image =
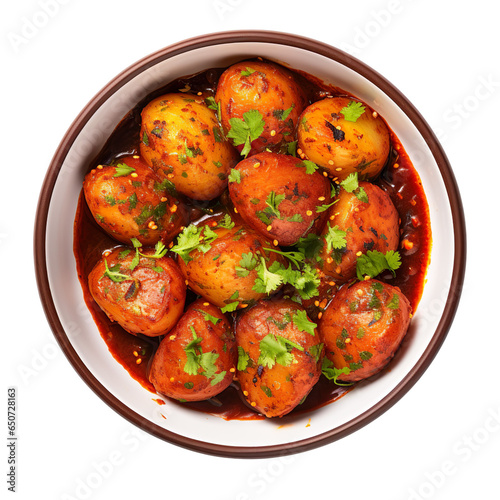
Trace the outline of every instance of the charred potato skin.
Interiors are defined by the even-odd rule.
[[[354,122],[346,120],[341,112],[343,108],[348,106],[352,99],[345,97],[335,97],[321,100],[309,105],[303,112],[300,118],[297,132],[298,138],[298,145],[307,158],[328,171],[332,177],[337,177],[341,180],[345,179],[350,173],[358,172],[359,177],[364,180],[372,180],[378,175],[386,163],[390,150],[390,131],[381,117],[375,114],[365,104],[365,112]]]
[[[145,160],[161,178],[169,180],[178,192],[197,200],[210,200],[219,196],[227,186],[227,175],[229,170],[238,160],[238,153],[225,138],[215,112],[206,105],[203,96],[180,93],[170,93],[156,98],[146,105],[141,114],[140,151]]]
[[[242,61],[228,68],[221,76],[218,83],[215,99],[220,105],[222,124],[226,133],[231,129],[230,118],[236,118],[243,119],[243,114],[250,110],[258,110],[262,116],[265,123],[264,130],[260,136],[251,143],[250,155],[263,151],[267,148],[273,148],[288,140],[292,140],[295,135],[299,116],[307,103],[304,92],[296,82],[292,73],[282,67],[270,62],[248,61]],[[244,145],[240,145],[236,147],[240,152]]]
[[[303,161],[292,156],[274,153],[264,152],[243,160],[234,167],[239,173],[239,181],[229,182],[230,197],[238,212],[248,225],[267,237],[277,240],[279,245],[286,246],[292,245],[311,232],[319,232],[323,226],[327,215],[326,211],[316,211],[324,204],[330,204],[331,192],[329,180],[317,171],[311,174],[307,173]],[[266,200],[273,194],[285,198],[276,205],[277,213],[270,210]]]
[[[358,381],[374,375],[383,369],[393,357],[407,332],[410,323],[411,309],[409,301],[398,288],[372,279],[359,282],[351,286],[342,287],[327,308],[319,322],[319,333],[325,345],[325,355],[338,370],[346,367],[351,370],[349,374],[343,374],[338,377],[339,381],[348,383]]]
[[[177,324],[161,342],[154,356],[150,370],[149,378],[158,393],[174,399],[186,401],[201,401],[216,396],[231,384],[236,367],[237,357],[237,350],[235,338],[228,320],[220,309],[202,299],[198,299],[190,305]],[[203,370],[200,366],[197,374],[189,374],[185,369],[187,358],[186,348],[193,340],[193,329],[201,340],[198,346],[201,353],[211,353],[216,355],[214,375],[209,377],[203,374]]]
[[[337,253],[333,249],[329,251],[325,242],[320,254],[323,272],[339,283],[344,283],[356,276],[356,263],[359,252],[365,253],[369,250],[385,253],[390,250],[397,250],[399,243],[399,215],[388,194],[376,185],[366,182],[360,182],[358,187],[363,188],[368,198],[368,203],[361,200],[354,194],[341,189],[336,202],[328,211],[329,221],[322,234],[323,241],[330,228],[336,226],[345,233],[346,246]]]
[[[182,314],[186,296],[186,286],[182,275],[175,261],[171,257],[154,258],[141,257],[137,266],[131,272],[130,267],[135,254],[132,249],[124,247],[118,247],[99,261],[90,273],[88,279],[89,287],[92,297],[109,318],[122,326],[128,332],[134,334],[141,334],[153,337],[165,334],[173,327]],[[105,261],[110,269],[118,264],[119,272],[131,278],[118,283],[111,280],[105,273]],[[144,250],[144,255],[153,254],[153,250]]]
[[[113,238],[125,244],[130,243],[131,238],[137,238],[143,245],[150,246],[161,240],[165,243],[171,242],[188,220],[187,212],[182,204],[170,194],[166,190],[160,179],[141,158],[135,158],[131,156],[120,159],[119,164],[124,164],[135,170],[126,175],[117,175],[117,167],[101,165],[91,171],[86,175],[83,185],[83,191],[88,206],[97,224]]]
[[[253,290],[257,276],[256,269],[250,270],[247,276],[238,275],[238,269],[243,254],[253,253],[257,260],[264,256],[267,268],[276,260],[284,264],[284,259],[278,254],[271,252],[266,252],[263,248],[273,248],[273,244],[254,230],[238,223],[232,228],[217,227],[217,218],[205,220],[202,224],[207,224],[217,235],[217,239],[211,243],[211,248],[205,254],[199,250],[193,250],[189,255],[192,260],[186,262],[180,257],[178,261],[180,269],[189,287],[198,294],[217,306],[222,308],[235,301],[239,302],[238,308],[245,307],[264,297],[265,293],[260,293]],[[238,297],[233,296],[238,291]]]
[[[316,328],[313,335],[300,330],[288,319],[298,311],[303,309],[293,301],[286,299],[271,301],[261,301],[241,315],[236,322],[235,333],[239,352],[244,351],[249,358],[246,368],[238,366],[237,378],[248,403],[257,411],[268,417],[282,417],[294,409],[308,394],[321,375],[321,364],[323,353],[323,346]],[[270,368],[259,365],[259,358],[261,353],[259,344],[269,334],[278,335],[287,339],[302,347],[303,351],[295,348],[290,351],[295,360],[287,366],[276,363]]]

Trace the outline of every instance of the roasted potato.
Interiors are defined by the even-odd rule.
[[[140,150],[145,160],[161,178],[169,180],[178,192],[197,200],[211,200],[220,195],[227,186],[227,172],[237,161],[238,155],[234,148],[225,138],[214,110],[210,109],[205,102],[203,96],[181,93],[172,93],[158,97],[145,106],[141,113]]]
[[[160,240],[168,244],[179,232],[181,227],[187,223],[187,213],[183,205],[166,190],[166,186],[140,157],[129,156],[120,159],[116,166],[100,165],[86,175],[83,186],[84,195],[88,206],[96,222],[113,238],[123,243],[130,244],[131,238],[137,238],[143,245],[153,245]]]
[[[283,299],[270,301],[262,301],[242,314],[237,320],[235,332],[239,355],[237,378],[246,399],[254,409],[268,417],[282,417],[294,409],[308,394],[320,376],[323,347],[315,324],[309,320],[304,310],[296,303],[290,300]]]
[[[356,268],[357,258],[368,251],[378,251],[384,253],[398,248],[399,236],[399,216],[388,194],[376,185],[366,182],[360,182],[357,189],[351,193],[341,188],[336,203],[328,210],[329,220],[321,236],[323,246],[320,256],[324,273],[340,283],[344,283],[356,275]],[[328,243],[329,238],[337,231],[344,232],[345,244],[340,249]]]
[[[319,322],[319,333],[325,345],[325,356],[331,362],[327,364],[339,371],[345,371],[336,377],[339,382],[355,382],[371,376],[383,369],[392,358],[405,335],[409,326],[411,311],[410,303],[398,288],[375,280],[365,280],[350,286],[344,285],[331,301]]]
[[[257,232],[238,223],[231,222],[230,216],[224,218],[217,217],[205,220],[198,226],[191,225],[182,232],[176,245],[171,250],[179,254],[179,266],[190,288],[210,302],[229,311],[246,306],[265,296],[265,292],[255,290],[259,271],[264,265],[267,270],[276,260],[282,262],[283,258],[278,254],[264,250],[266,248],[274,248],[272,243]]]
[[[390,134],[388,128],[383,119],[365,105],[346,97],[334,97],[315,102],[307,107],[301,115],[297,132],[299,149],[306,157],[329,172],[332,177],[337,177],[341,180],[346,178],[350,173],[357,172],[362,180],[372,180],[378,175],[384,166],[388,157],[390,149]],[[361,111],[360,106],[364,107],[364,111],[357,119],[356,108]]]
[[[265,236],[277,240],[279,245],[287,246],[295,244],[301,237],[305,237],[308,233],[319,231],[323,226],[327,213],[324,206],[330,203],[330,183],[328,179],[297,158],[287,155],[265,152],[239,162],[231,172],[229,186],[231,200],[246,223]]]
[[[192,303],[188,308],[173,330],[162,340],[154,356],[150,370],[149,378],[158,393],[162,394],[174,399],[186,401],[199,401],[208,399],[223,391],[232,382],[234,373],[236,369],[237,353],[236,343],[229,322],[219,308],[200,299]]]
[[[298,117],[306,105],[306,99],[304,93],[295,80],[293,74],[283,67],[270,62],[254,61],[242,61],[228,68],[221,76],[218,83],[215,99],[220,107],[221,121],[227,137],[232,139],[234,144],[244,156],[248,154],[252,155],[277,146],[284,142],[294,140]],[[242,137],[240,128],[236,122],[251,124],[252,135]],[[253,115],[251,120],[245,113]]]
[[[106,252],[90,273],[88,278],[89,288],[93,298],[110,319],[117,322],[127,331],[134,334],[138,333],[153,337],[165,334],[173,327],[182,314],[186,296],[186,287],[183,276],[174,260],[168,257],[154,258],[155,251],[150,249],[139,253],[139,249],[133,249],[125,247],[117,247],[111,252]]]

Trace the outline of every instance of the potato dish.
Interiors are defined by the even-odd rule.
[[[322,392],[326,386],[347,388],[384,370],[403,342],[422,292],[431,241],[427,203],[416,172],[399,141],[383,118],[358,98],[272,61],[255,58],[174,81],[142,100],[116,130],[85,176],[79,213],[75,223],[75,252],[84,292],[102,334],[116,358],[146,387],[162,396],[189,406],[204,402],[224,408],[228,390],[238,395],[238,403],[257,416],[272,418],[311,408],[306,402],[311,391]],[[330,400],[320,395],[313,408]]]

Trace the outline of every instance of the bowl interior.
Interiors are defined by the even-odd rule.
[[[402,109],[410,104],[388,83],[379,88],[376,75],[359,62],[339,57],[339,51],[312,51],[305,44],[253,39],[249,41],[213,42],[207,46],[200,44],[178,53],[168,50],[122,74],[91,102],[78,119],[78,125],[68,132],[51,167],[55,180],[48,207],[44,245],[47,282],[41,291],[50,294],[60,327],[52,328],[72,362],[92,388],[109,404],[132,422],[160,437],[174,443],[210,453],[261,456],[299,450],[336,439],[362,425],[390,406],[413,384],[432,358],[447,332],[451,318],[444,326],[442,319],[450,293],[456,261],[456,231],[447,186],[440,165],[424,136],[421,124],[416,125]],[[78,198],[89,162],[97,153],[120,120],[142,98],[171,80],[213,67],[224,67],[243,58],[260,56],[306,72],[353,93],[381,114],[399,138],[419,172],[429,203],[433,236],[433,249],[424,292],[416,315],[403,345],[389,369],[381,375],[362,383],[338,401],[306,414],[274,420],[230,421],[193,411],[170,402],[160,405],[155,401],[158,397],[141,387],[112,357],[100,335],[84,303],[73,254],[73,225]]]

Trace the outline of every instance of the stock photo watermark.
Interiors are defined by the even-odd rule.
[[[38,0],[37,4],[38,8],[33,12],[20,18],[17,30],[8,33],[7,38],[13,51],[17,53],[33,39],[38,36],[41,31],[57,16],[62,6],[67,5],[72,0]]]
[[[465,433],[452,444],[451,451],[451,456],[443,461],[435,468],[424,473],[424,478],[418,486],[413,487],[408,490],[407,500],[426,500],[431,498],[477,454],[490,440],[498,435],[500,428],[500,405],[496,408],[489,408],[481,423],[470,432]]]
[[[289,466],[294,463],[296,459],[295,456],[284,456],[268,460],[264,465],[262,465],[248,476],[246,482],[246,489],[240,492],[235,496],[235,500],[253,500],[256,496],[260,496],[284,474]]]
[[[62,493],[59,497],[60,500],[86,500],[91,498],[96,490],[97,490],[107,483],[110,479],[129,459],[130,455],[138,451],[143,445],[143,443],[150,439],[149,435],[137,429],[133,428],[121,434],[118,444],[106,454],[102,455],[91,461],[88,468],[73,480],[73,486],[71,491]]]
[[[473,117],[473,115],[481,109],[487,101],[494,97],[500,87],[500,81],[495,75],[490,74],[486,75],[478,75],[473,85],[473,89],[459,100],[446,108],[442,114],[442,118],[443,126],[435,129],[437,135],[439,140],[444,141],[448,138],[448,131],[457,131]]]

